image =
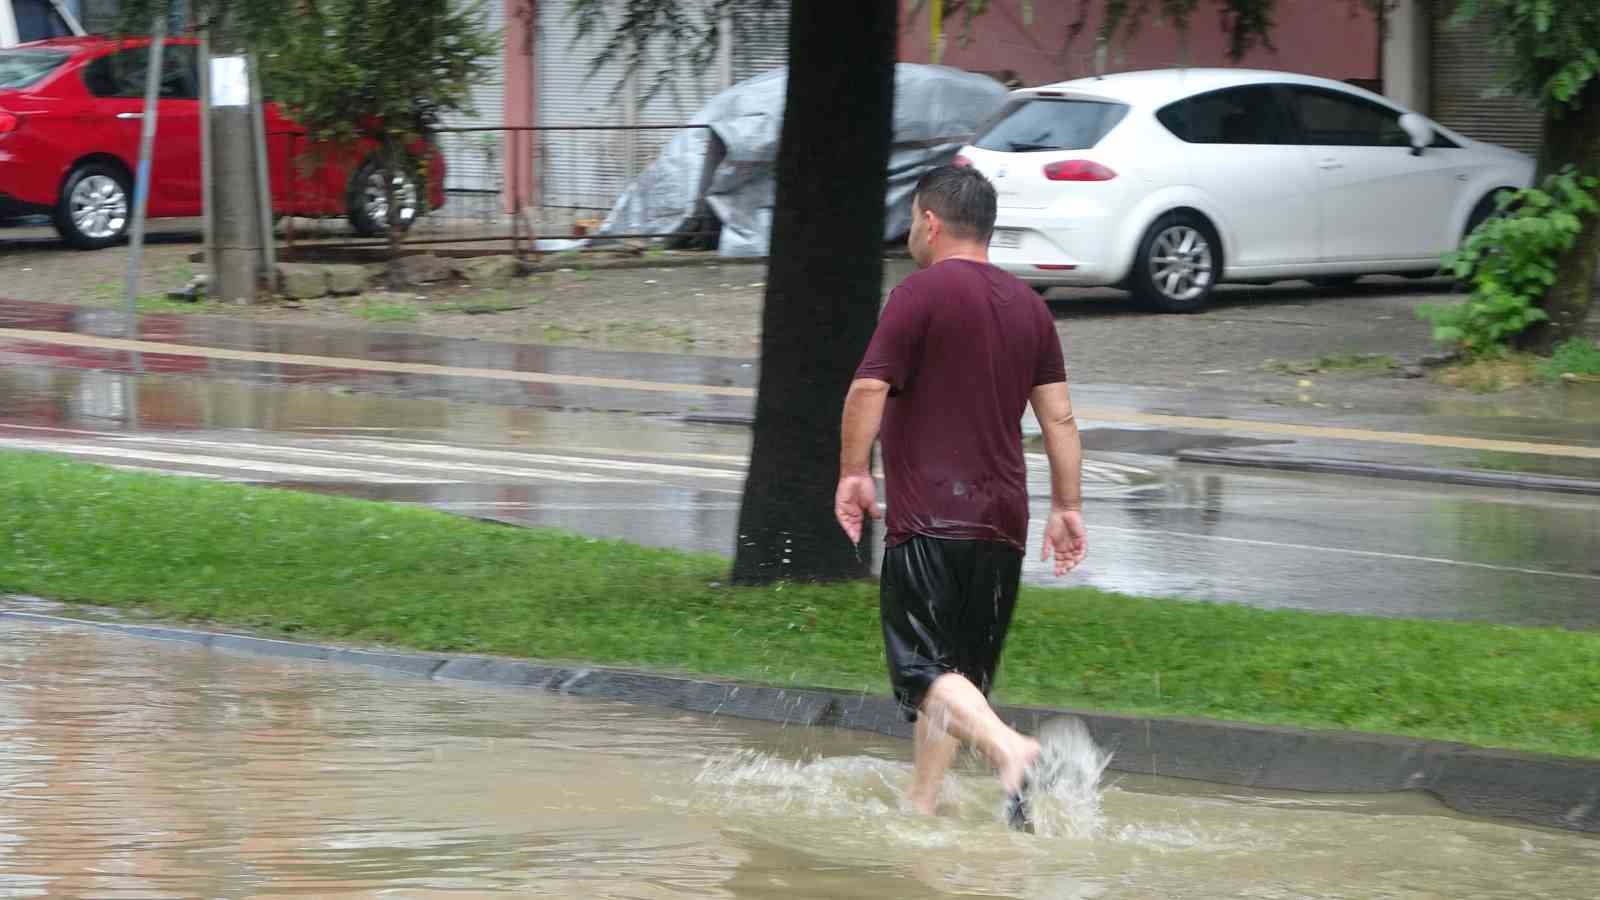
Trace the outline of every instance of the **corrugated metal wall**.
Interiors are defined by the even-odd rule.
[[[1448,10],[1435,12],[1432,45],[1432,89],[1431,116],[1440,123],[1473,138],[1536,154],[1541,140],[1541,115],[1529,99],[1519,96],[1494,96],[1495,89],[1504,82],[1503,58],[1494,51],[1485,28],[1475,23],[1455,28],[1448,21]]]

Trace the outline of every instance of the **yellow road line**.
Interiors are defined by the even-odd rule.
[[[756,394],[752,388],[442,365],[215,348],[36,330],[0,328],[0,337],[63,346],[238,361],[311,366],[373,372],[459,377],[606,389],[751,398]],[[1247,420],[1153,414],[1125,408],[1084,406],[1076,410],[1082,420],[1245,434],[1392,444],[1593,459],[1600,459],[1600,446],[1547,443]]]
[[[1127,409],[1082,407],[1078,411],[1079,419],[1247,434],[1301,437],[1318,439],[1395,444],[1596,459],[1600,459],[1600,446],[1560,444],[1349,428],[1334,426],[1308,425],[1252,420],[1193,417],[1143,413]]]
[[[286,365],[299,365],[373,372],[487,379],[581,387],[742,397],[754,396],[753,388],[670,383],[627,379],[428,364],[203,347],[67,333],[0,328],[0,337],[57,345],[140,353]]]

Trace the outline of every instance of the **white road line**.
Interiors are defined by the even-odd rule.
[[[119,460],[134,460],[240,471],[257,472],[304,478],[323,478],[349,482],[393,484],[445,484],[460,483],[460,479],[419,481],[413,478],[347,469],[233,459],[222,457],[167,453],[124,448],[96,446],[0,437],[0,448],[39,451],[74,456]]]
[[[427,461],[285,445],[244,442],[226,442],[121,434],[100,434],[107,442],[190,448],[204,448],[257,457],[310,457],[336,463],[365,463],[384,469],[412,469],[508,477],[520,480],[538,480],[585,484],[617,484],[656,485],[656,481],[541,469],[487,466],[464,462]],[[221,458],[235,459],[240,457],[230,456]],[[454,478],[450,481],[461,481],[466,479]]]
[[[98,463],[107,468],[124,471],[222,481],[243,484],[260,484],[264,482],[260,479],[242,478],[234,477],[224,473],[202,472],[153,466],[145,466],[128,464]]]
[[[312,442],[336,446],[356,446],[405,452],[473,459],[537,463],[634,472],[725,479],[743,479],[743,472],[725,469],[600,459],[589,457],[483,449],[411,442],[358,439],[347,441],[319,438]]]
[[[1205,535],[1170,530],[1098,525],[1090,524],[1090,533],[1108,531],[1136,535],[1157,535],[1187,539],[1220,542],[1281,549],[1300,550],[1373,558],[1467,567],[1494,571],[1600,582],[1600,575],[1535,569],[1461,560],[1346,548],[1320,546],[1213,535]]]
[[[501,509],[540,511],[630,511],[690,513],[708,511],[736,511],[740,507],[736,503],[680,505],[674,504],[652,504],[630,503],[604,504],[533,504],[499,501],[481,502],[412,503],[408,505],[425,505],[431,508],[447,510]]]

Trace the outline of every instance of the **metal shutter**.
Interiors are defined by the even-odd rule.
[[[483,206],[484,198],[499,193],[503,181],[502,136],[497,132],[440,133],[438,140],[446,169],[445,188],[448,196],[445,215],[466,214]],[[503,124],[506,68],[503,36],[506,26],[505,4],[499,0],[489,0],[479,5],[484,29],[494,37],[496,51],[487,62],[486,72],[479,82],[471,86],[468,110],[442,115],[440,125],[446,127],[498,127]]]
[[[646,100],[647,84],[641,80],[653,77],[658,68],[647,65],[639,83],[618,87],[626,66],[617,60],[591,73],[592,60],[604,47],[609,33],[603,25],[582,41],[576,41],[577,21],[567,15],[567,3],[548,0],[539,4],[536,56],[537,125],[543,126],[668,126],[688,123],[701,106],[724,87],[718,65],[709,65],[696,77],[681,72],[674,76],[674,90],[664,88]],[[545,132],[540,135],[541,205],[549,209],[608,210],[632,178],[644,170],[679,132],[665,129],[632,131]],[[767,9],[742,11],[732,24],[731,56],[734,82],[786,64],[788,3],[775,1]]]
[[[1432,47],[1432,117],[1442,124],[1473,138],[1531,153],[1537,153],[1541,140],[1542,117],[1532,101],[1520,96],[1485,96],[1503,83],[1503,57],[1492,50],[1485,27],[1476,22],[1453,28],[1448,21],[1448,9],[1436,13]]]
[[[791,4],[785,0],[779,0],[753,9],[742,9],[733,26],[733,78],[736,83],[786,65],[788,57],[788,38],[787,31]]]
[[[622,62],[613,62],[591,74],[592,59],[604,48],[608,32],[603,25],[581,41],[575,41],[578,21],[569,15],[565,0],[545,0],[538,4],[536,63],[536,120],[542,128],[581,126],[619,126],[627,124],[628,91],[618,92],[617,84],[625,68]],[[580,210],[609,210],[625,185],[629,170],[627,155],[628,135],[621,131],[545,131],[538,134],[536,165],[541,207]]]

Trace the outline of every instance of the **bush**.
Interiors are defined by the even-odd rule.
[[[1590,340],[1581,337],[1570,339],[1557,346],[1550,359],[1541,362],[1539,366],[1539,375],[1546,380],[1558,380],[1564,375],[1569,374],[1581,377],[1600,377],[1600,345]]]
[[[1433,323],[1433,339],[1455,346],[1470,356],[1499,356],[1507,341],[1531,325],[1548,317],[1536,304],[1556,281],[1558,257],[1572,246],[1582,227],[1582,216],[1600,212],[1596,192],[1600,179],[1579,174],[1571,167],[1547,177],[1539,187],[1503,193],[1496,199],[1497,212],[1472,231],[1459,251],[1445,255],[1445,269],[1470,286],[1472,294],[1461,304],[1424,305],[1417,314]]]

